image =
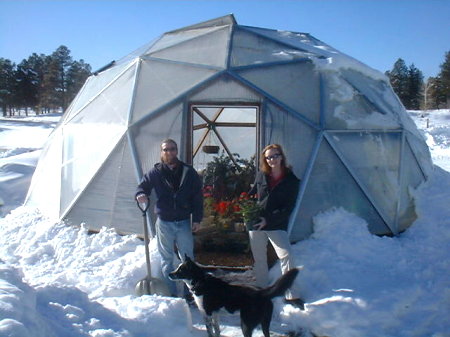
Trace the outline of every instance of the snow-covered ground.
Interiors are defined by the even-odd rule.
[[[207,336],[197,310],[188,307],[183,300],[153,296],[135,297],[133,288],[136,282],[145,275],[145,261],[143,243],[134,236],[119,236],[109,229],[93,235],[85,229],[52,222],[35,210],[21,206],[42,145],[60,116],[43,116],[34,118],[0,119],[0,199],[2,216],[0,220],[0,336],[41,337],[81,337]],[[302,311],[283,305],[280,299],[275,299],[275,310],[271,328],[280,333],[290,330],[303,330],[306,337],[309,330],[318,336],[341,337],[384,337],[423,336],[438,337],[450,336],[450,190],[450,110],[410,113],[428,141],[435,165],[433,177],[416,192],[418,220],[404,233],[395,238],[371,236],[364,221],[342,209],[331,209],[315,218],[315,232],[310,239],[300,242],[293,247],[297,260],[304,268],[297,280],[307,304],[307,311]],[[241,336],[238,315],[224,315],[221,336]],[[157,255],[152,241],[152,263],[157,266]],[[279,276],[279,266],[271,270],[272,279]],[[253,336],[263,335],[259,329]]]

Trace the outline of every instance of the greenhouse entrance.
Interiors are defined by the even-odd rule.
[[[188,147],[188,158],[203,180],[204,206],[204,218],[201,224],[201,228],[195,236],[195,244],[196,258],[200,263],[233,267],[238,266],[247,266],[253,264],[248,239],[248,235],[239,212],[239,199],[242,193],[248,191],[253,182],[256,170],[258,147],[260,143],[259,131],[259,106],[235,105],[204,105],[192,104],[190,108],[190,139]]]

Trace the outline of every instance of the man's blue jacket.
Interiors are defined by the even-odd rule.
[[[162,163],[157,163],[148,173],[144,175],[137,189],[136,195],[143,193],[149,196],[154,188],[156,195],[156,199],[155,212],[162,221],[179,221],[189,219],[192,213],[193,222],[200,222],[203,217],[203,204],[202,183],[199,176],[193,167],[180,161],[178,165],[182,165],[182,175],[180,185],[178,190],[174,189],[164,176],[162,172]]]

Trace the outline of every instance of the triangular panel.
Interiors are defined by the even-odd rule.
[[[284,105],[289,107],[313,122],[319,123],[320,117],[320,88],[319,75],[314,69],[314,65],[309,63],[298,63],[283,65],[278,65],[267,67],[259,67],[255,69],[249,69],[238,71],[238,74],[253,84]]]
[[[158,51],[152,53],[151,56],[168,60],[212,66],[224,68],[227,60],[230,31],[230,27],[226,27],[207,34],[189,40],[185,42],[179,43],[171,47]]]
[[[337,53],[335,49],[324,43],[316,39],[310,35],[305,33],[299,33],[287,31],[283,31],[275,30],[253,27],[245,27],[245,29],[253,32],[284,43],[287,44],[316,56],[330,57]]]
[[[390,113],[384,113],[375,105],[370,102],[363,93],[357,90],[338,73],[331,72],[322,75],[323,90],[323,106],[325,126],[328,129],[399,129],[401,126],[399,118],[397,114]]]
[[[114,195],[114,204],[111,222],[112,226],[117,229],[122,233],[137,233],[142,234],[143,230],[142,221],[142,213],[137,209],[137,205],[134,198],[138,182],[138,179],[135,173],[136,171],[135,164],[131,154],[131,148],[127,137],[124,142],[125,144],[122,154],[118,176],[118,181]]]
[[[125,132],[127,127],[128,119],[128,113],[131,99],[134,80],[134,70],[130,68],[119,80],[109,87],[70,121],[63,125],[63,159],[61,193],[61,209],[62,215],[66,212],[77,196],[89,182]]]
[[[68,109],[62,117],[64,121],[68,120],[72,118],[78,113],[80,109],[84,106],[112,83],[112,81],[116,80],[119,75],[126,70],[126,68],[130,67],[130,63],[125,63],[108,69],[102,72],[95,76],[95,75],[90,76],[85,84],[73,101]]]
[[[255,64],[260,64],[272,62],[289,61],[307,58],[311,55],[310,54],[288,46],[276,42],[271,39],[265,38],[251,33],[245,30],[235,30],[233,37],[231,60],[230,66],[233,67],[243,66]]]
[[[41,153],[38,163],[34,172],[26,200],[25,205],[32,207],[38,207],[43,214],[55,219],[59,219],[60,215],[60,200],[61,176],[62,154],[62,129],[59,127],[52,132],[47,141],[44,148]]]
[[[227,54],[227,50],[229,42],[230,28],[227,26],[223,27],[206,28],[199,30],[180,32],[176,34],[166,34],[145,54],[152,56],[175,61],[203,64],[220,67],[224,67]]]
[[[294,171],[298,177],[302,179],[307,167],[308,163],[318,132],[306,124],[293,114],[287,112],[275,105],[268,104],[263,118],[265,144],[282,144],[283,148],[286,153],[289,162],[293,167]]]
[[[180,64],[147,60],[142,60],[137,82],[132,115],[132,122],[135,122],[163,105],[173,101],[187,91],[215,74],[219,70],[214,70],[198,67],[194,67],[184,64]]]
[[[430,152],[428,147],[423,137],[416,128],[417,137],[415,133],[406,132],[406,136],[407,140],[411,147],[413,153],[418,161],[424,175],[428,177],[432,173],[433,169],[433,164]]]
[[[401,186],[400,201],[400,205],[398,214],[398,230],[401,232],[411,225],[417,217],[415,210],[414,197],[413,192],[425,179],[411,150],[409,143],[407,141],[404,147],[402,172],[403,176],[403,186]]]
[[[389,85],[386,80],[376,79],[373,78],[353,69],[341,69],[342,76],[347,81],[362,94],[364,95],[369,102],[377,108],[377,110],[386,115],[393,117],[395,112],[399,112],[397,101],[387,99],[386,93],[390,92]],[[398,121],[399,117],[395,116]]]
[[[231,25],[235,25],[236,21],[233,14],[229,14],[224,16],[209,20],[182,28],[169,32],[172,33],[177,33],[190,30],[207,28],[220,26]]]
[[[225,74],[211,81],[206,83],[194,93],[190,95],[189,100],[195,102],[233,103],[240,102],[238,103],[247,102],[262,102],[263,97],[248,87]]]
[[[319,213],[334,207],[342,207],[348,211],[354,213],[367,221],[369,228],[372,233],[381,234],[391,233],[389,229],[377,212],[330,146],[327,141],[323,140],[321,144],[309,178],[306,182],[306,188],[298,212],[295,216],[294,225],[291,234],[291,240],[296,241],[308,237],[313,231],[313,227],[312,218]]]
[[[76,203],[69,213],[65,217],[69,222],[78,223],[84,222],[89,219],[88,225],[90,229],[99,230],[103,227],[113,227],[118,231],[122,233],[135,233],[140,231],[140,226],[142,219],[134,201],[134,194],[137,184],[131,158],[127,144],[127,138],[124,136],[120,143],[113,149],[111,154],[94,178],[79,197]],[[117,218],[117,212],[125,212],[120,216],[122,221],[118,222],[113,220]],[[118,199],[123,203],[119,210],[116,206]],[[129,188],[122,188],[125,183]],[[130,179],[134,184],[130,186]]]
[[[179,157],[183,160],[183,144],[185,144],[185,140],[184,136],[187,129],[186,125],[183,124],[183,106],[179,104],[169,109],[162,111],[139,125],[134,125],[132,129],[132,138],[134,139],[135,145],[143,172],[149,171],[154,165],[156,163],[160,161],[160,145],[162,140],[169,138],[174,139],[179,145]]]
[[[134,66],[126,72],[107,88],[76,115],[71,120],[67,119],[65,123],[73,123],[88,124],[95,123],[102,126],[105,125],[110,125],[111,127],[122,126],[126,126],[128,122],[130,106],[133,89],[135,74]]]
[[[382,207],[379,210],[390,224],[394,224],[397,210],[397,201],[399,189],[400,167],[401,133],[368,133],[330,133],[330,141],[336,146],[352,173],[355,174],[359,182],[363,185],[376,207]]]

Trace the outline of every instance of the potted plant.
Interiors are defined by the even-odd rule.
[[[262,208],[258,203],[256,197],[251,197],[245,192],[243,192],[240,197],[238,202],[239,208],[238,212],[242,217],[247,230],[253,230],[253,226],[261,221],[261,214]]]

